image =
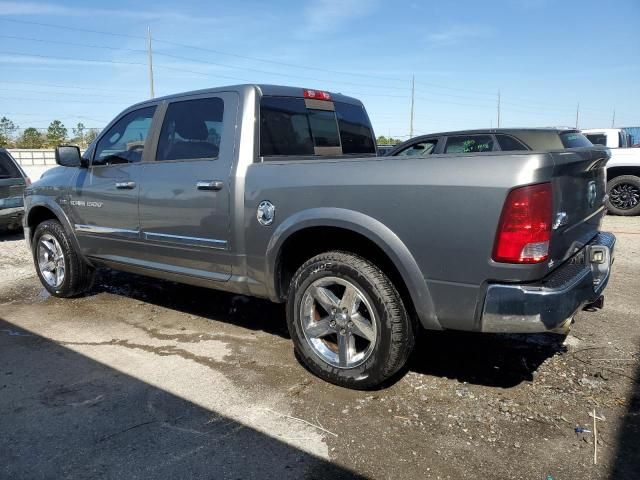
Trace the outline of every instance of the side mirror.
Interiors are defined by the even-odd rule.
[[[82,160],[79,147],[77,146],[58,146],[55,150],[55,159],[57,164],[62,166],[69,167],[79,167],[84,166],[85,162]]]

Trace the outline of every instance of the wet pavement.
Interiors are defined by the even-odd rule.
[[[388,388],[370,392],[349,391],[320,381],[304,369],[296,359],[287,332],[283,307],[270,302],[105,270],[100,272],[91,293],[68,301],[49,297],[39,284],[20,235],[0,235],[0,478],[443,478],[637,478],[640,471],[640,357],[640,218],[607,217],[604,227],[618,234],[616,262],[602,311],[580,313],[569,337],[428,333],[422,336],[407,370]],[[575,434],[575,426],[592,429],[592,410],[598,415],[598,463],[594,465],[594,434]]]

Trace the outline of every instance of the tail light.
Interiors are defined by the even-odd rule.
[[[551,233],[552,213],[552,189],[550,183],[546,183],[516,188],[509,193],[505,202],[500,219],[493,254],[493,259],[498,262],[527,264],[544,262],[548,257]]]
[[[312,90],[308,89],[304,89],[304,98],[307,99],[311,99],[329,101],[332,99],[330,93],[322,91]]]
[[[25,183],[27,187],[31,185],[32,183],[30,178],[28,177],[25,178]]]

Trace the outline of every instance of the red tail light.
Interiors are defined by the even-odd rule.
[[[26,177],[25,179],[25,183],[27,187],[31,185],[32,183],[29,177]]]
[[[510,192],[505,202],[500,219],[493,254],[493,259],[498,262],[515,263],[539,263],[544,261],[548,258],[551,233],[552,211],[552,189],[550,183],[545,183],[517,188]]]
[[[311,99],[320,100],[331,101],[331,97],[330,93],[322,91],[313,90],[305,89],[304,92],[304,98]]]

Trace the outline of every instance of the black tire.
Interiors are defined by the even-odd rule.
[[[607,184],[607,189],[608,197],[606,205],[609,212],[615,215],[626,216],[631,216],[640,215],[640,199],[637,198],[640,196],[640,177],[633,175],[621,175],[610,180]]]
[[[313,257],[301,266],[295,274],[290,285],[287,304],[287,319],[289,331],[299,358],[312,373],[327,381],[344,387],[356,389],[369,389],[380,387],[406,364],[414,345],[414,331],[411,319],[396,288],[384,273],[368,260],[348,252],[332,251]],[[314,349],[305,336],[301,311],[304,294],[312,284],[316,285],[318,280],[324,281],[331,278],[336,278],[354,285],[362,294],[375,314],[375,341],[369,343],[370,353],[362,363],[351,368],[336,366],[323,359]],[[334,338],[338,337],[337,331]]]
[[[36,228],[34,232],[32,244],[32,253],[36,270],[41,282],[50,294],[59,297],[66,298],[78,296],[90,289],[93,283],[94,275],[94,270],[78,254],[62,225],[56,220],[48,220],[39,224]],[[57,286],[50,285],[45,279],[39,265],[38,256],[38,246],[43,235],[49,235],[55,238],[59,244],[62,250],[65,274],[61,285]]]

